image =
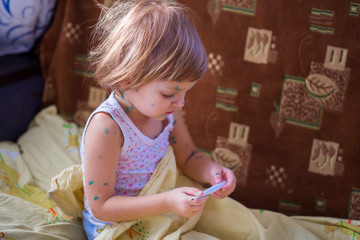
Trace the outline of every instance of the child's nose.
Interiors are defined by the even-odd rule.
[[[185,94],[183,94],[180,98],[173,102],[174,106],[176,106],[178,108],[182,108],[184,106],[185,102]]]

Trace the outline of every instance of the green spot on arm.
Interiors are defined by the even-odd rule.
[[[190,160],[197,152],[198,151],[192,151],[188,158],[187,157],[186,162]]]

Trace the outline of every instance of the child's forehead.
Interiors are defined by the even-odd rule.
[[[172,81],[160,80],[156,80],[152,82],[160,88],[164,88],[170,90],[187,90],[191,88],[195,85],[197,81]]]

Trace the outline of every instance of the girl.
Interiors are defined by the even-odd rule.
[[[173,212],[188,218],[201,213],[208,196],[193,200],[193,196],[200,196],[204,192],[195,188],[185,187],[154,195],[141,197],[137,196],[149,179],[168,148],[170,138],[178,168],[186,175],[198,182],[216,184],[224,180],[228,181],[223,188],[212,194],[215,198],[224,198],[234,190],[236,181],[232,171],[217,164],[197,150],[184,123],[180,109],[184,106],[185,95],[205,72],[207,67],[206,52],[193,24],[189,19],[185,7],[177,3],[164,0],[130,1],[121,0],[114,3],[103,15],[96,29],[101,42],[91,53],[95,69],[94,76],[100,86],[112,93],[92,114],[86,125],[81,147],[81,153],[84,176],[85,206],[83,217],[84,226],[89,239],[93,239],[104,226],[114,221],[128,221],[169,212]]]

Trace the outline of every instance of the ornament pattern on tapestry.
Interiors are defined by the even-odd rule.
[[[354,188],[352,188],[352,189],[349,202],[348,213],[348,218],[351,219],[360,219],[360,189]]]
[[[230,126],[228,138],[221,136],[217,136],[216,147],[212,153],[213,158],[215,162],[221,165],[233,170],[235,175],[237,179],[237,184],[242,186],[246,186],[246,182],[248,173],[248,168],[250,163],[251,157],[252,145],[247,143],[249,132],[249,126],[231,122]]]
[[[250,91],[250,95],[255,97],[259,97],[260,96],[261,84],[252,82],[251,84]]]
[[[211,18],[214,26],[220,17],[222,10],[246,15],[251,16],[255,16],[256,2],[256,0],[208,0],[207,5],[207,11]]]
[[[270,184],[271,186],[276,187],[278,186],[282,188],[283,190],[285,187],[285,182],[287,178],[287,174],[285,173],[285,169],[282,167],[277,168],[275,165],[271,165],[270,168],[266,169],[266,175],[268,176],[266,180],[265,181],[266,184]]]
[[[305,81],[304,103],[305,105],[322,107],[323,108],[336,111],[342,111],[344,97],[348,82],[350,73],[350,69],[348,68],[343,71],[341,71],[324,67],[324,64],[320,63],[312,62],[311,65],[311,69],[309,75]]]
[[[324,9],[313,8],[312,7],[309,19],[310,26],[309,24],[309,30],[315,32],[325,34],[334,34],[333,22],[333,18],[335,14],[333,11]]]
[[[80,54],[79,53],[75,55],[74,73],[77,75],[87,78],[91,78],[92,77],[94,73],[85,68],[89,65],[91,61],[88,55]]]
[[[322,112],[322,109],[316,106],[310,106],[304,105],[305,93],[304,85],[305,79],[298,77],[287,75],[285,75],[283,85],[282,94],[280,102],[279,116],[284,115],[286,123],[288,123],[306,127],[316,129],[320,129],[320,124]]]
[[[221,6],[222,10],[251,16],[255,16],[256,4],[256,0],[217,0],[218,4],[221,3]]]
[[[83,34],[83,32],[81,28],[80,24],[75,24],[71,22],[68,22],[65,27],[63,31],[64,31],[64,34],[68,42],[73,44],[74,43],[80,44],[81,42],[81,38]]]
[[[298,213],[301,209],[301,204],[298,204],[300,203],[284,200],[279,200],[278,203],[278,211],[288,215],[298,215]]]
[[[357,17],[359,16],[360,8],[360,3],[358,3],[350,2],[349,9],[349,13],[348,11],[349,16],[353,16]]]
[[[350,69],[346,65],[348,50],[346,49],[328,45],[326,52],[326,56],[323,63],[311,62],[310,70],[306,78],[295,76],[285,75],[280,100],[280,105],[274,104],[276,112],[271,114],[270,119],[270,123],[274,130],[277,137],[278,137],[283,128],[284,122],[297,125],[314,129],[320,129],[321,118],[323,109],[335,111],[342,111],[343,102],[350,75]],[[298,58],[302,72],[305,74],[305,70],[301,60],[301,53],[304,43],[310,44],[314,41],[312,35],[307,35],[300,42],[298,54]]]
[[[341,163],[342,158],[339,153],[340,152],[339,143],[334,142],[330,141],[325,141],[314,138],[311,152],[308,171],[323,175],[329,175],[333,176],[338,175],[343,175],[343,163]]]
[[[314,208],[317,210],[321,211],[325,211],[326,203],[326,199],[320,197],[316,197],[315,199],[315,203]]]
[[[237,112],[238,109],[236,103],[236,98],[238,94],[238,91],[235,89],[218,86],[216,89],[215,97],[216,95],[215,103],[215,107],[221,109],[225,111],[233,112]]]
[[[209,53],[208,58],[208,68],[211,74],[217,74],[220,76],[224,75],[223,74],[222,69],[223,68],[225,64],[223,60],[221,55],[212,53]]]
[[[244,56],[244,60],[247,61],[260,64],[267,64],[268,62],[269,54],[271,43],[272,35],[272,31],[264,29],[258,29],[250,27],[249,26],[247,33],[247,37],[245,47]]]

